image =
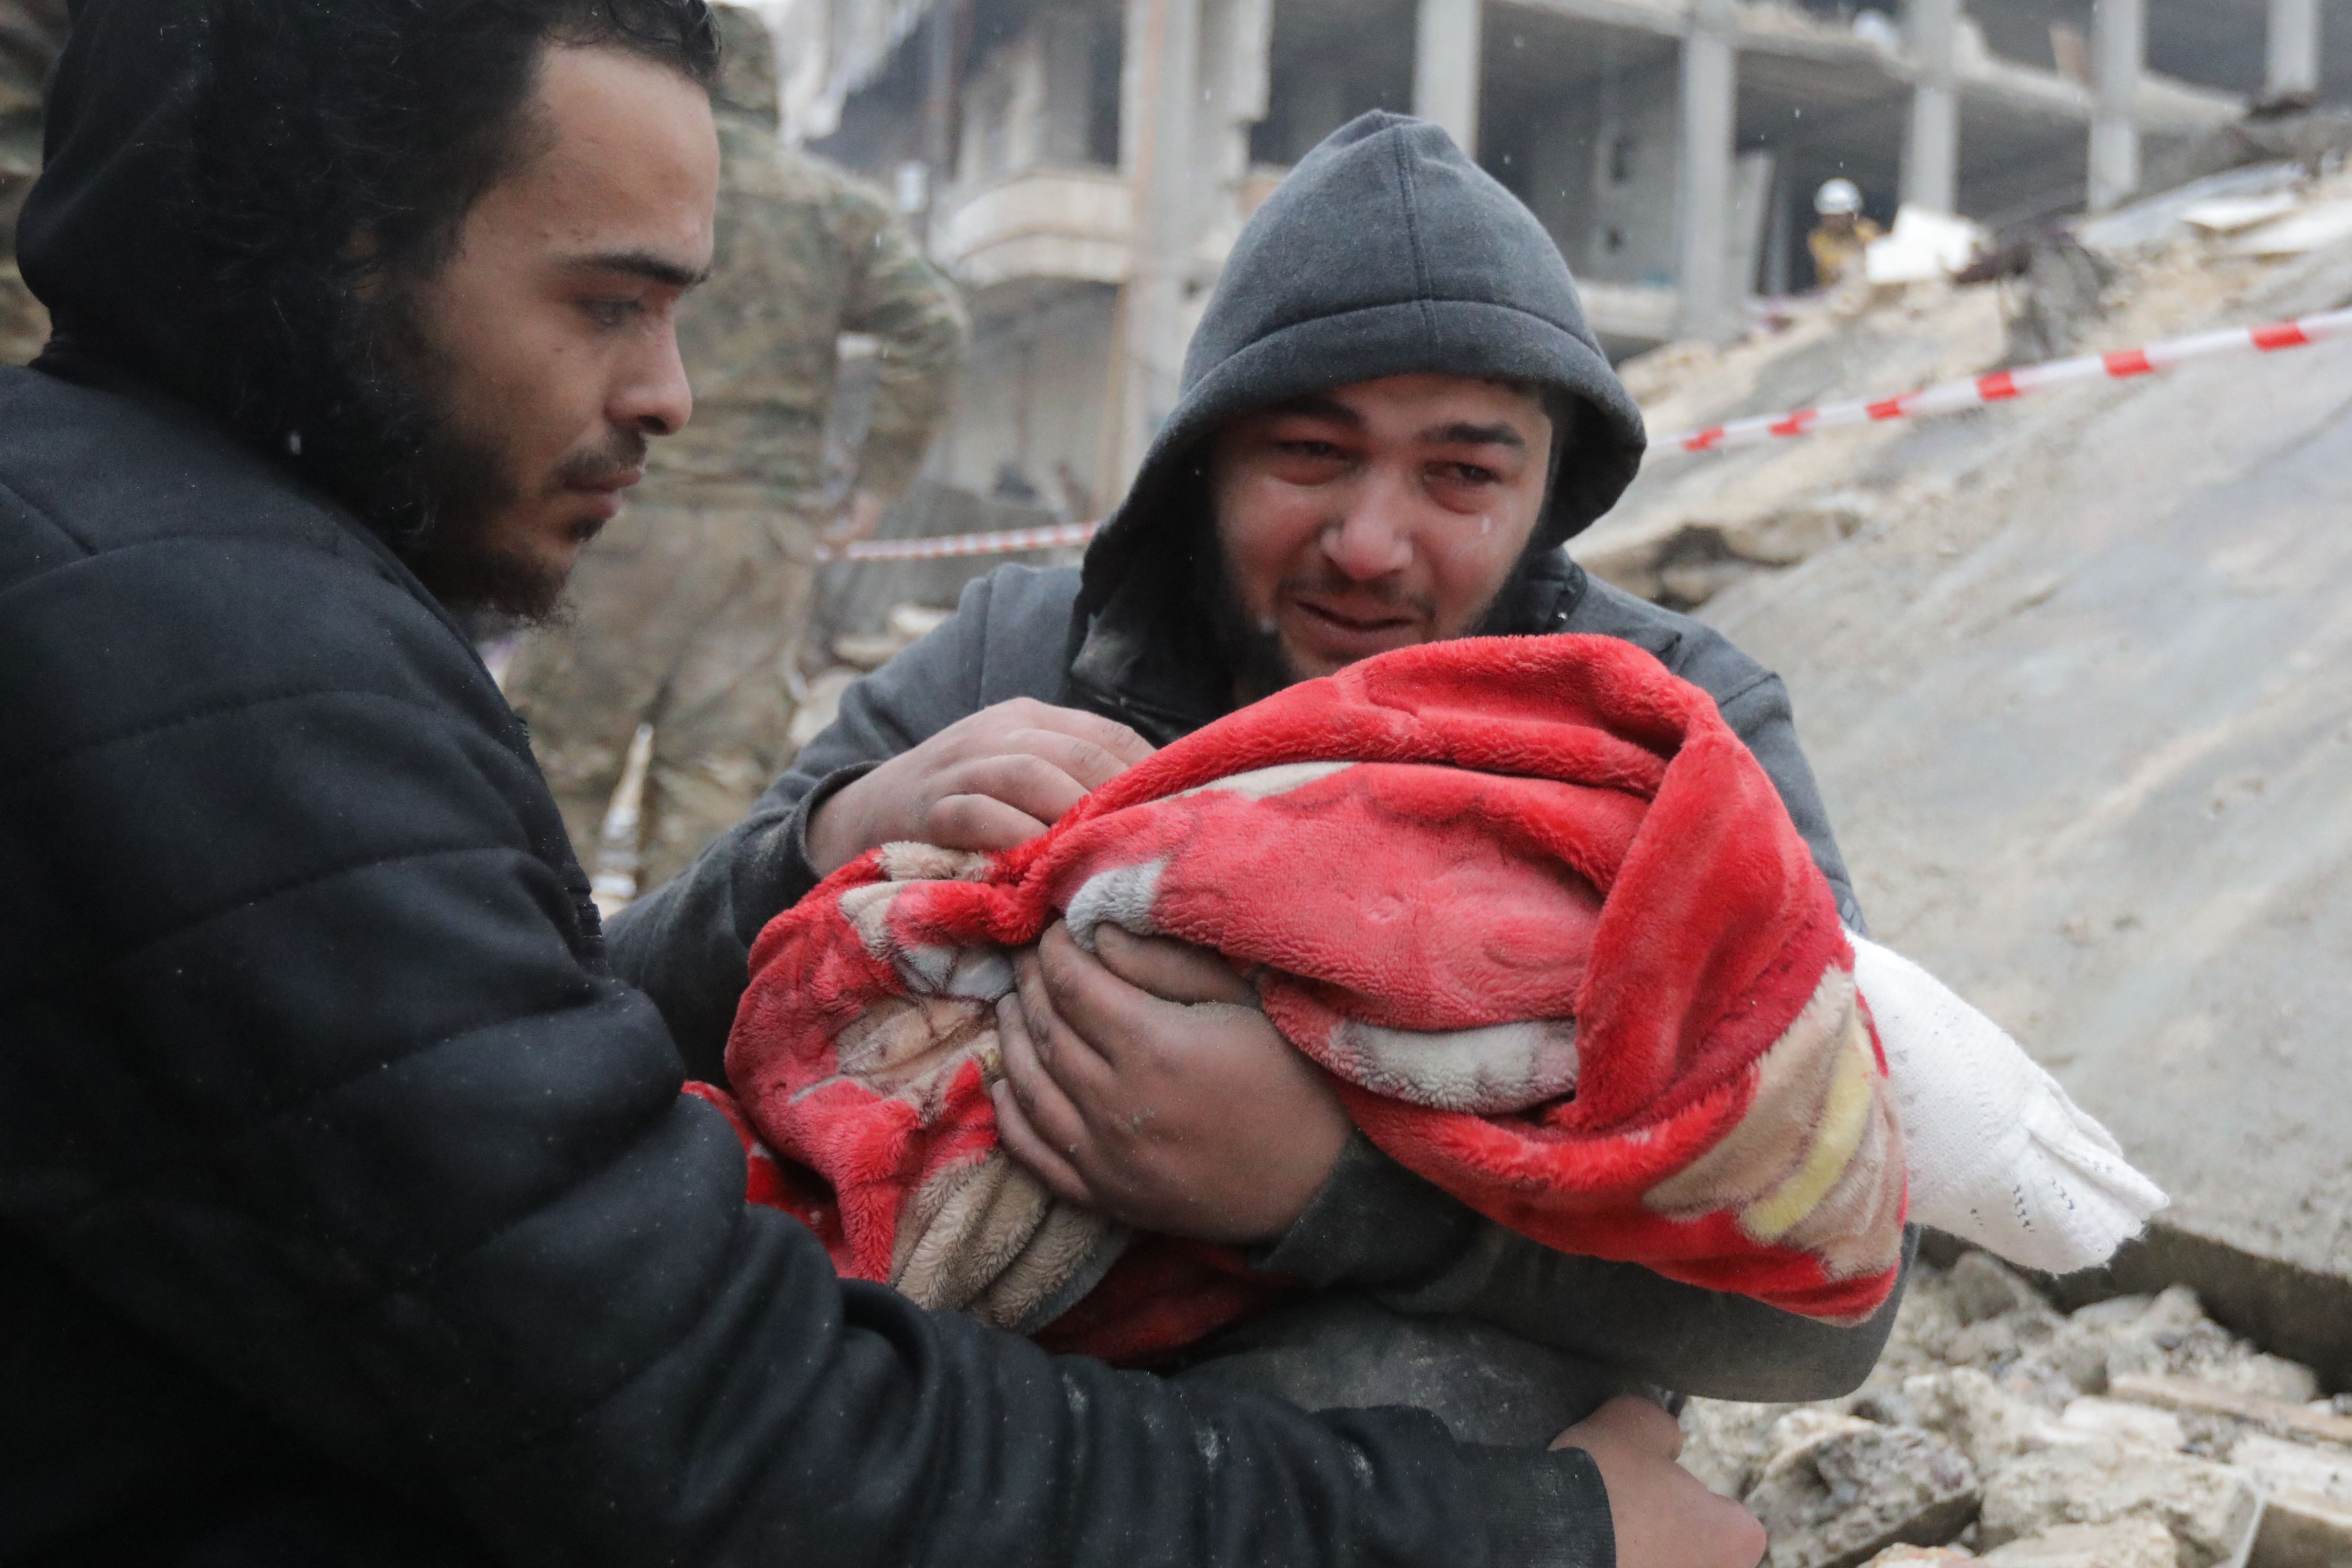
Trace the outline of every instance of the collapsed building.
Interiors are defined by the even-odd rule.
[[[1785,295],[1813,281],[1804,243],[1815,187],[1834,175],[1855,181],[1881,222],[1905,202],[2000,227],[2125,200],[2154,164],[2265,100],[2352,90],[2352,27],[2322,31],[2320,0],[1914,0],[1898,14],[1846,0],[804,0],[789,14],[787,133],[887,186],[969,294],[977,329],[967,388],[933,465],[939,479],[1071,516],[1114,497],[1173,395],[1191,326],[1240,225],[1290,164],[1325,134],[1366,109],[1410,110],[1438,121],[1538,214],[1578,275],[1594,326],[1618,356],[1678,338],[1726,340],[1746,325],[1752,298]]]

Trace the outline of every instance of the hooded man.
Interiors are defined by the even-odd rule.
[[[1709,693],[1770,777],[1853,926],[1862,923],[1779,681],[1708,629],[1592,580],[1558,548],[1612,506],[1639,466],[1643,422],[1585,324],[1572,279],[1538,220],[1431,124],[1376,112],[1340,129],[1305,159],[1244,227],[1189,349],[1180,400],[1080,570],[1003,567],[969,587],[953,619],[845,694],[838,720],[694,868],[614,922],[615,952],[696,1051],[719,1051],[746,982],[747,951],[768,918],[867,848],[901,839],[990,851],[1030,837],[1135,758],[1290,683],[1406,644],[1472,634],[1589,632],[1629,640]],[[1556,1253],[1471,1213],[1354,1135],[1334,1093],[1259,1014],[1179,1005],[1233,997],[1234,976],[1214,957],[1105,926],[1090,956],[1056,926],[1022,963],[1021,1005],[1005,1009],[999,1118],[1008,1149],[1058,1194],[1144,1229],[1262,1246],[1262,1266],[1325,1287],[1311,1304],[1213,1346],[1209,1375],[1323,1406],[1412,1402],[1483,1437],[1525,1440],[1547,1415],[1571,1419],[1612,1389],[1643,1382],[1719,1397],[1798,1401],[1836,1396],[1865,1377],[1892,1323],[1895,1301],[1865,1327],[1840,1330],[1623,1266]],[[1442,1333],[1410,1320],[1454,1313]]]
[[[0,372],[0,1563],[1625,1563],[1753,1564],[1761,1532],[1673,1467],[1672,1424],[1613,1406],[1552,1453],[1464,1448],[1409,1411],[1316,1418],[1270,1401],[1188,1393],[920,1312],[886,1290],[837,1281],[814,1237],[781,1214],[746,1207],[741,1146],[716,1110],[681,1094],[681,1054],[651,1002],[609,972],[588,888],[524,737],[451,610],[543,611],[656,439],[688,422],[675,308],[709,266],[719,156],[706,93],[718,60],[699,0],[82,0],[53,86],[45,165],[19,230],[24,275],[57,323],[38,365]]]

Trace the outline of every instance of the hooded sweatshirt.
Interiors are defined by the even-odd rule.
[[[1020,697],[1096,711],[1162,745],[1230,711],[1234,679],[1195,590],[1209,528],[1200,484],[1202,443],[1233,415],[1289,397],[1394,373],[1440,372],[1532,382],[1565,412],[1568,434],[1536,538],[1489,615],[1493,632],[1591,632],[1630,640],[1710,694],[1766,768],[1853,925],[1861,920],[1779,682],[1713,631],[1591,579],[1556,547],[1610,507],[1635,472],[1643,447],[1642,420],[1590,332],[1565,263],[1534,216],[1431,124],[1375,112],[1346,125],[1304,159],[1244,226],[1187,355],[1179,402],[1153,443],[1125,502],[1089,547],[1082,569],[1006,566],[969,585],[952,620],[845,692],[837,721],[813,740],[744,821],[715,841],[688,871],[622,913],[611,927],[615,966],[655,998],[698,1071],[719,1082],[727,1036],[746,986],[749,948],[767,921],[816,884],[805,839],[810,813],[866,770],[984,707]],[[1832,1329],[1740,1299],[1675,1285],[1640,1268],[1565,1257],[1485,1220],[1358,1140],[1305,1215],[1262,1263],[1323,1286],[1368,1288],[1412,1313],[1468,1314],[1543,1343],[1537,1350],[1478,1331],[1444,1362],[1423,1325],[1348,1301],[1280,1343],[1262,1334],[1251,1355],[1280,1375],[1255,1381],[1318,1404],[1371,1403],[1381,1394],[1457,1415],[1467,1388],[1534,1390],[1524,1401],[1481,1396],[1497,1436],[1527,1437],[1549,1409],[1631,1376],[1709,1396],[1779,1400],[1828,1398],[1864,1377],[1892,1322],[1893,1303],[1864,1329]],[[1416,1364],[1446,1371],[1410,1386],[1372,1383],[1378,1371]]]
[[[679,1053],[648,998],[606,972],[593,906],[524,734],[456,622],[375,535],[175,389],[204,385],[184,326],[224,283],[173,183],[222,130],[226,74],[295,57],[225,44],[221,23],[350,30],[325,73],[364,57],[366,22],[415,10],[387,0],[83,0],[58,80],[48,167],[25,218],[26,269],[71,333],[102,351],[0,374],[0,1563],[67,1565],[954,1563],[1607,1563],[1608,1507],[1588,1456],[1464,1448],[1424,1415],[1370,1411],[1318,1419],[1268,1401],[1214,1397],[1067,1359],[835,1276],[815,1238],[784,1216],[745,1207],[742,1150],[717,1112],[682,1094]],[[307,81],[264,107],[299,120]]]

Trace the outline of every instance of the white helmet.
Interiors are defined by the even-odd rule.
[[[1814,202],[1816,213],[1823,216],[1839,215],[1859,215],[1864,206],[1863,197],[1857,186],[1850,180],[1839,176],[1825,182],[1817,191]]]

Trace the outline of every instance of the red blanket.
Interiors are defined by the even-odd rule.
[[[1902,1145],[1879,1052],[1829,889],[1764,773],[1706,695],[1629,643],[1601,637],[1454,641],[1395,653],[1285,691],[1176,743],[1092,795],[1041,839],[992,857],[892,844],[845,866],[761,934],[727,1066],[745,1113],[776,1159],[755,1169],[755,1196],[794,1212],[823,1238],[843,1275],[890,1282],[918,1300],[1115,1359],[1168,1350],[1254,1311],[1274,1288],[1222,1249],[1140,1237],[1050,1195],[999,1150],[987,1086],[999,1073],[992,1003],[1011,987],[1009,956],[1064,916],[1083,943],[1101,921],[1217,948],[1252,967],[1267,1017],[1331,1074],[1360,1129],[1394,1158],[1498,1222],[1563,1250],[1641,1263],[1670,1277],[1842,1322],[1867,1316],[1893,1288],[1905,1208]]]

